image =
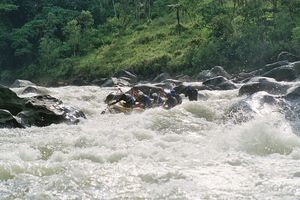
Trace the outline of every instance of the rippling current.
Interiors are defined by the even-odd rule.
[[[0,129],[0,199],[46,199],[177,199],[267,199],[289,200],[300,199],[300,138],[282,114],[272,107],[266,107],[259,109],[254,118],[244,123],[236,123],[229,118],[224,117],[231,106],[242,98],[237,96],[239,90],[223,91],[212,91],[202,92],[207,99],[194,102],[184,100],[183,104],[171,110],[151,109],[141,113],[134,113],[130,115],[118,114],[100,114],[105,108],[103,101],[106,95],[115,89],[105,89],[92,86],[80,87],[47,88],[49,94],[60,99],[65,103],[80,109],[86,113],[87,119],[76,125],[60,124],[42,128],[34,127],[23,129]]]

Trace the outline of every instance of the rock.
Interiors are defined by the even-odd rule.
[[[285,51],[284,51],[280,53],[279,52],[277,59],[278,61],[282,60],[286,60],[290,62],[293,62],[299,60],[299,58],[293,54],[289,52]]]
[[[215,77],[215,73],[214,75],[210,70],[204,70],[202,71],[198,74],[197,79],[200,81],[205,81],[214,77]]]
[[[171,77],[169,73],[162,73],[160,74],[153,79],[152,82],[155,83],[162,82],[166,80],[166,79],[170,79]]]
[[[174,85],[175,86],[181,85],[182,83],[183,82],[178,80],[172,79],[166,79],[166,80],[162,82],[167,83],[169,83]]]
[[[131,72],[127,70],[123,70],[119,71],[116,75],[115,73],[115,77],[116,77],[126,80],[131,83],[136,83],[138,80],[138,76],[132,72]]]
[[[300,61],[295,61],[297,62],[291,63],[291,67],[292,65],[295,70],[298,76],[300,73]]]
[[[229,90],[238,88],[232,83],[232,82],[221,76],[216,77],[211,79],[209,79],[203,82],[203,85],[208,86],[210,89],[215,90]]]
[[[48,95],[43,95],[24,98],[19,97],[12,91],[10,89],[0,85],[0,127],[22,127],[35,125],[36,126],[47,126],[53,123],[58,123],[65,122],[73,124],[79,122],[80,118],[85,118],[84,113],[72,107],[63,104],[62,101]],[[20,123],[16,120],[16,119],[20,119]]]
[[[7,110],[14,115],[16,115],[23,110],[25,105],[23,100],[21,99],[23,98],[18,97],[17,94],[8,88],[0,85],[0,109],[4,109]]]
[[[16,119],[8,110],[0,109],[0,128],[23,128],[23,127]]]
[[[43,89],[37,87],[31,86],[26,87],[22,92],[21,90],[21,93],[22,95],[32,93],[41,95],[43,94],[47,94],[48,92],[47,90],[43,88]]]
[[[191,77],[187,75],[181,75],[175,78],[179,79],[177,80],[183,82],[188,82],[192,81]]]
[[[110,77],[112,78],[108,78],[101,86],[102,87],[107,87],[122,86],[131,86],[131,84],[127,81],[123,79],[121,79],[114,77]]]
[[[220,66],[216,66],[214,67],[210,70],[206,70],[202,71],[198,74],[198,80],[202,81],[206,81],[206,80],[214,78],[220,76],[227,78],[225,79],[230,79],[233,77],[223,69],[224,68]]]
[[[281,105],[282,103],[281,99],[271,95],[265,92],[260,92],[252,95],[235,103],[230,107],[225,116],[232,119],[236,123],[240,123],[249,121],[251,119],[262,110],[266,104],[269,105]]]
[[[275,68],[287,65],[289,65],[289,62],[286,60],[282,60],[284,61],[280,61],[273,63],[272,63],[265,65],[264,69],[265,71],[269,71]]]
[[[232,81],[239,83],[244,83],[248,82],[251,78],[258,76],[260,76],[264,73],[266,72],[262,69],[257,69],[259,70],[255,70],[250,72],[242,72],[236,75],[234,79]]]
[[[239,90],[239,95],[251,95],[255,93],[260,91],[264,91],[270,94],[278,95],[282,95],[285,94],[290,86],[280,83],[276,82],[275,80],[271,78],[259,77],[255,77],[249,81],[249,83],[243,85]]]
[[[28,80],[22,80],[18,79],[16,80],[15,80],[13,84],[10,86],[13,88],[17,88],[31,86],[36,86],[36,85]]]
[[[300,86],[296,86],[296,87],[290,89],[286,95],[285,96],[286,99],[293,100],[299,98],[300,98]]]
[[[269,77],[276,79],[278,81],[292,81],[297,78],[297,75],[295,69],[290,65],[285,65],[287,66],[283,66],[275,68],[263,74],[262,76]]]
[[[36,96],[23,99],[26,100],[26,108],[16,116],[20,118],[24,126],[31,126],[33,125],[41,127],[50,125],[54,123],[55,124],[63,122],[74,124],[78,123],[80,118],[86,118],[83,112],[76,109],[72,107],[64,105],[62,101],[55,98],[49,95],[39,95],[41,96]]]
[[[224,70],[223,67],[219,66],[214,66],[216,67],[213,67],[210,71],[217,76],[222,76],[228,79],[231,79],[232,77],[229,73]]]

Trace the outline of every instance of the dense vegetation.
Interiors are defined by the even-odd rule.
[[[1,82],[8,82],[16,78],[30,79],[45,84],[50,84],[60,80],[68,80],[79,76],[89,80],[110,76],[121,69],[130,69],[146,77],[164,71],[172,73],[180,73],[194,74],[199,71],[217,65],[221,65],[231,72],[259,67],[264,64],[276,60],[276,55],[281,51],[288,51],[300,56],[300,0],[152,0],[8,0],[2,0],[0,4],[0,56]]]

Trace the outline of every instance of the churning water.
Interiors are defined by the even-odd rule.
[[[264,107],[253,105],[256,109],[254,117],[242,123],[237,123],[231,118],[225,117],[231,105],[239,101],[242,97],[237,97],[238,90],[226,91],[212,91],[203,93],[206,99],[195,102],[184,101],[183,104],[171,110],[151,109],[141,113],[134,113],[130,115],[118,114],[100,114],[105,107],[103,101],[105,96],[113,90],[90,86],[84,87],[47,88],[49,94],[60,99],[65,103],[80,109],[85,112],[88,118],[77,125],[60,124],[42,128],[34,127],[23,129],[0,129],[0,199],[67,199],[196,199],[279,199],[300,199],[300,139],[292,124],[278,111],[276,107],[268,106]]]

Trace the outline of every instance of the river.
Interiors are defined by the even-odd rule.
[[[158,108],[148,110],[142,113],[134,113],[129,115],[119,114],[100,114],[105,108],[104,99],[107,94],[115,89],[111,88],[106,89],[94,86],[87,86],[81,87],[70,86],[55,88],[47,88],[49,94],[60,99],[65,103],[80,109],[87,115],[87,119],[82,121],[77,125],[58,124],[42,128],[34,127],[23,129],[0,129],[0,199],[26,199],[30,200],[65,199],[191,199],[195,200],[206,199],[240,199],[289,200],[300,199],[300,140],[299,135],[285,117],[272,106],[259,108],[254,118],[243,123],[237,123],[232,119],[224,117],[231,105],[243,98],[237,96],[239,90],[219,91],[205,91],[201,93],[207,98],[194,102],[189,102],[185,99],[182,105],[176,107],[171,110],[165,110]]]

